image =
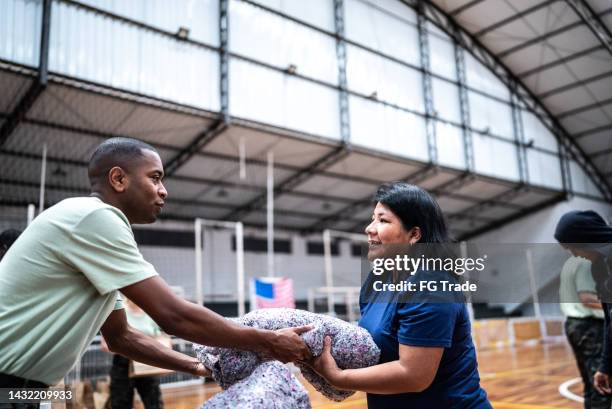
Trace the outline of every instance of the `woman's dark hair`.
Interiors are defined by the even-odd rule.
[[[380,202],[389,208],[401,221],[404,227],[407,231],[416,226],[420,227],[421,233],[420,243],[448,243],[450,240],[445,220],[441,210],[437,202],[433,199],[429,193],[417,186],[402,182],[391,182],[380,185],[373,199],[374,203]]]

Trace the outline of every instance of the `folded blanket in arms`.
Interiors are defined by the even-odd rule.
[[[205,403],[204,408],[230,407],[253,408],[310,408],[310,402],[304,389],[286,367],[277,361],[265,362],[256,352],[194,345],[194,349],[200,361],[211,370],[214,378],[224,390]],[[301,335],[314,356],[319,356],[323,349],[324,336],[330,336],[332,340],[331,352],[339,367],[343,369],[367,367],[379,363],[380,351],[366,330],[336,318],[300,310],[281,308],[272,308],[253,311],[233,321],[247,326],[272,330],[312,324],[314,329]],[[335,401],[341,401],[352,395],[354,391],[344,391],[335,388],[306,365],[297,363],[304,377],[312,386],[326,397]]]

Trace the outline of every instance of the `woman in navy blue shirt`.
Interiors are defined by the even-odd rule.
[[[461,302],[432,302],[432,298],[399,302],[391,298],[376,299],[376,295],[365,297],[364,288],[371,285],[372,273],[363,286],[360,302],[362,316],[359,325],[367,329],[381,350],[380,364],[368,368],[341,370],[336,364],[330,352],[331,340],[327,337],[323,354],[313,362],[313,367],[332,384],[341,389],[366,391],[369,409],[409,408],[414,409],[491,409],[485,391],[480,387],[475,350],[471,337],[470,323],[466,305]],[[371,222],[367,227],[369,260],[388,257],[388,249],[396,245],[412,245],[418,243],[444,244],[449,241],[445,222],[439,206],[427,192],[413,185],[397,182],[381,185],[373,199],[376,203]]]

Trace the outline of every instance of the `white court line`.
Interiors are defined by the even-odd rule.
[[[577,383],[582,382],[582,379],[579,377],[577,377],[564,382],[559,386],[558,390],[561,395],[566,398],[570,400],[582,403],[584,402],[584,398],[573,393],[569,389],[569,387]]]

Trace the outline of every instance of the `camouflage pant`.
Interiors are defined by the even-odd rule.
[[[568,318],[565,323],[565,331],[569,342],[573,350],[576,360],[578,368],[584,384],[584,409],[610,409],[611,405],[611,400],[609,396],[600,395],[593,387],[593,377],[599,366],[603,348],[603,320],[593,319],[586,319]]]
[[[161,394],[159,377],[145,377],[131,378],[128,376],[129,372],[129,360],[119,355],[113,356],[113,365],[111,369],[111,373],[110,396],[112,409],[129,409],[133,408],[134,389],[136,389],[143,403],[145,409],[163,409],[163,402]]]

